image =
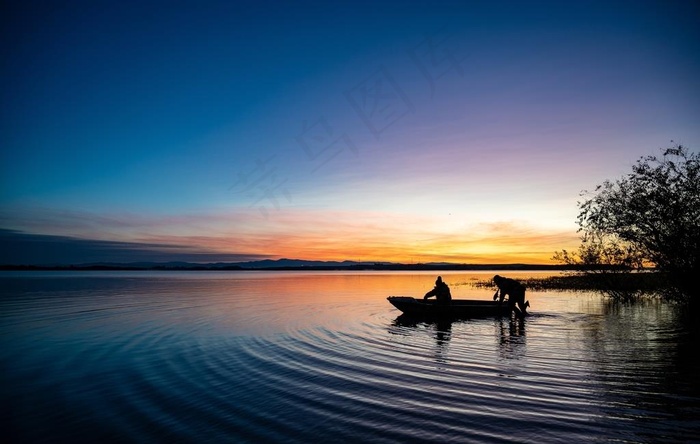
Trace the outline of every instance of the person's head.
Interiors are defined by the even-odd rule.
[[[498,284],[504,279],[499,275],[495,275],[493,279],[493,281],[497,284]]]
[[[436,280],[436,284],[438,284],[442,282],[442,280],[441,276],[438,276]]]

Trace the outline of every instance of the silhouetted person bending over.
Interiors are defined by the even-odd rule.
[[[441,276],[438,276],[435,282],[435,286],[432,290],[425,294],[424,299],[427,299],[433,296],[436,296],[437,303],[442,304],[449,304],[451,300],[451,294],[448,285],[443,282]]]
[[[499,302],[502,303],[507,294],[510,298],[508,299],[510,311],[519,311],[521,315],[526,315],[526,308],[529,307],[529,301],[525,302],[525,291],[526,289],[524,285],[514,279],[506,278],[497,275],[492,279],[498,288],[493,298],[495,301],[499,296],[500,291],[500,298]],[[515,307],[517,302],[519,309]]]

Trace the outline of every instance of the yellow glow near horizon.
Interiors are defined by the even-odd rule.
[[[264,217],[253,209],[244,211],[168,216],[95,215],[83,213],[62,213],[50,231],[38,225],[42,218],[28,219],[28,227],[54,235],[102,241],[131,243],[138,248],[147,248],[166,253],[224,255],[255,258],[320,260],[416,263],[437,262],[499,264],[510,263],[551,264],[554,252],[563,249],[575,249],[580,242],[573,223],[562,223],[551,217],[534,218],[526,214],[519,220],[492,220],[485,223],[483,215],[451,213],[423,215],[410,212],[378,211],[300,210],[286,210]]]
[[[580,240],[574,230],[533,226],[525,221],[469,224],[448,227],[435,223],[433,218],[422,216],[396,215],[380,213],[285,212],[276,218],[262,219],[256,224],[237,222],[234,229],[217,224],[217,229],[209,229],[210,236],[193,236],[186,233],[141,237],[137,241],[166,244],[188,245],[194,249],[220,253],[263,255],[273,258],[288,258],[312,260],[345,260],[379,262],[384,261],[407,263],[432,262],[477,263],[491,264],[510,263],[551,264],[554,251],[575,248]]]

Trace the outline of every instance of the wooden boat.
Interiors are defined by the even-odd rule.
[[[387,298],[390,303],[405,314],[410,316],[423,317],[452,318],[466,318],[483,317],[503,315],[509,315],[509,308],[507,303],[500,304],[498,301],[480,300],[467,300],[453,299],[449,305],[437,304],[435,300],[416,299],[416,298],[404,296],[391,296]]]

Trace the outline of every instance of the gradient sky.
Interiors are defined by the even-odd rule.
[[[580,191],[627,173],[638,158],[669,146],[672,139],[696,151],[700,144],[700,5],[693,1],[559,2],[244,2],[180,2],[25,1],[2,3],[2,41],[0,225],[6,239],[57,239],[105,247],[119,245],[120,255],[100,257],[128,262],[126,251],[152,251],[157,257],[195,260],[281,258],[418,262],[549,263],[554,250],[577,247],[576,205]],[[34,256],[18,255],[15,262],[53,262],[38,249]],[[65,261],[82,262],[75,254]]]

